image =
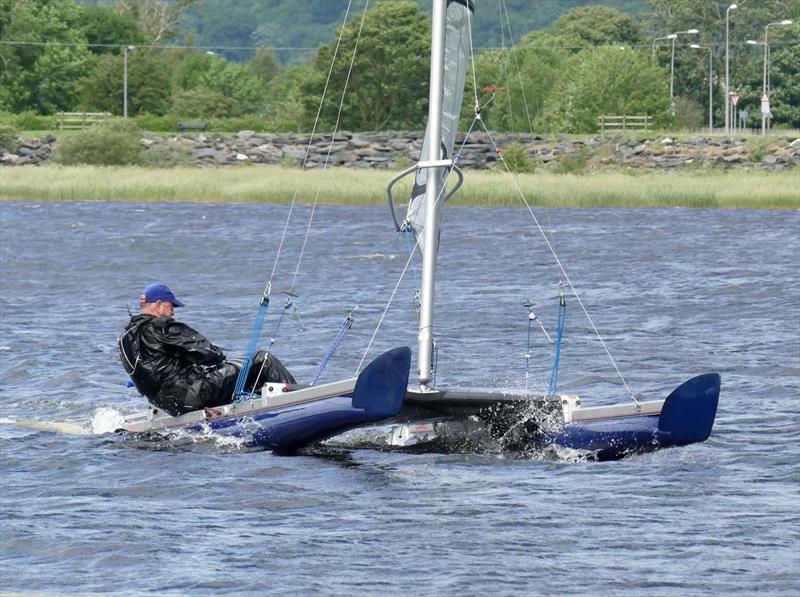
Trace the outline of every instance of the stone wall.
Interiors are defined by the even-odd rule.
[[[486,133],[473,133],[461,151],[460,164],[466,167],[489,168],[498,164],[496,145],[502,149],[512,143],[520,143],[531,156],[535,169],[558,171],[581,171],[627,168],[651,170],[702,168],[784,170],[800,165],[800,138],[772,136],[769,145],[761,145],[758,135],[728,139],[718,137],[696,136],[680,139],[644,133],[634,136],[617,137],[609,135],[582,140],[563,135],[545,137],[534,135],[500,134],[493,141]],[[198,166],[230,166],[241,164],[300,166],[308,150],[307,168],[321,167],[325,164],[335,167],[400,169],[413,163],[420,154],[422,132],[349,133],[344,131],[334,136],[320,135],[311,140],[307,134],[269,134],[243,131],[234,135],[206,134],[146,135],[141,142],[145,151],[156,157],[162,152],[181,156],[184,162]],[[0,148],[0,165],[44,165],[50,163],[50,155],[57,141],[56,137],[49,135],[41,138],[19,139],[19,146],[13,153]],[[463,135],[457,139],[457,147],[462,147]]]

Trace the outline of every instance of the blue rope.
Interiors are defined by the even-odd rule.
[[[262,297],[259,307],[259,310],[254,323],[248,343],[245,360],[239,372],[236,383],[234,393],[234,399],[238,400],[242,397],[244,386],[250,370],[256,349],[257,343],[261,333],[269,304],[269,298],[266,293]]]
[[[550,381],[548,393],[551,396],[555,394],[557,384],[557,380],[560,357],[562,339],[563,335],[566,303],[563,292],[560,297],[558,317],[557,332],[555,357]]]
[[[353,321],[352,313],[349,313],[342,322],[335,338],[319,365],[310,382],[310,385],[315,385],[322,375],[327,367],[333,355],[343,340],[346,333],[352,327]]]

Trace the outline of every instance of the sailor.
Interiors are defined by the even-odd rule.
[[[123,365],[138,391],[147,397],[151,404],[173,415],[229,403],[233,400],[236,383],[241,364],[227,361],[223,351],[190,326],[173,319],[175,307],[184,307],[167,285],[154,283],[146,287],[140,298],[140,314],[132,315],[129,323],[118,340],[119,355]],[[265,382],[296,383],[294,377],[274,355],[259,350],[254,356],[244,390],[256,392]]]

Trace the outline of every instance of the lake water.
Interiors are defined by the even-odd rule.
[[[288,206],[4,202],[0,204],[0,472],[0,592],[48,594],[262,595],[798,595],[800,580],[800,213],[787,211],[560,209],[535,212],[552,231],[555,248],[632,390],[660,399],[687,378],[710,370],[722,373],[722,393],[714,432],[708,442],[603,464],[549,454],[409,454],[348,449],[346,442],[291,458],[211,440],[150,441],[104,433],[119,415],[143,409],[145,401],[129,389],[114,344],[144,285],[156,280],[168,283],[187,306],[177,314],[234,355],[243,353],[262,289],[273,265]],[[551,335],[556,317],[559,274],[524,209],[448,209],[437,291],[438,384],[516,389],[524,385],[528,297]],[[354,325],[322,381],[354,374],[405,261],[405,241],[393,237],[385,207],[323,207],[317,210],[296,283],[298,316],[284,319],[272,348],[302,381],[310,378],[349,309],[359,303]],[[559,389],[580,394],[587,405],[624,401],[623,387],[574,300],[569,299]],[[408,270],[369,354],[397,345],[415,346],[414,271]],[[310,207],[296,208],[276,272],[273,304],[262,345],[266,345],[297,264]],[[534,334],[530,384],[546,385],[553,353],[542,333]],[[44,422],[69,422],[81,435],[39,429]]]

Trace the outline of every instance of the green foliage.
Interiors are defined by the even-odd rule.
[[[693,130],[702,128],[707,121],[707,114],[699,103],[691,98],[685,97],[675,97],[675,113],[673,123],[673,127],[678,130]]]
[[[177,75],[177,85],[185,91],[201,90],[193,97],[189,96],[181,100],[194,110],[212,110],[206,114],[212,115],[224,113],[231,116],[239,116],[250,113],[262,113],[266,110],[265,89],[261,79],[246,66],[229,62],[220,56],[204,54],[192,54],[184,61]],[[214,96],[217,101],[223,101],[223,105],[217,108],[213,108]]]
[[[522,144],[514,142],[503,148],[501,155],[503,160],[511,172],[516,173],[532,173],[534,170],[534,165],[530,155]]]
[[[37,130],[52,130],[58,127],[58,120],[57,116],[44,116],[32,111],[27,111],[16,114],[5,111],[0,111],[0,124],[8,126],[22,131]]]
[[[161,116],[147,113],[142,113],[133,118],[138,127],[143,131],[154,132],[169,132],[173,133],[177,131],[177,123],[184,119],[182,116],[171,114]]]
[[[541,117],[537,122],[537,130],[543,130],[573,133],[590,133],[597,131],[597,117],[601,115],[651,115],[658,124],[667,118],[669,101],[667,84],[661,71],[647,55],[633,50],[621,50],[615,47],[584,49],[566,62],[554,87],[558,92],[548,97]]]
[[[749,153],[751,161],[756,162],[760,162],[769,151],[770,140],[759,137],[754,140],[751,140],[748,144]]]
[[[150,147],[143,151],[139,160],[139,164],[145,167],[156,168],[168,168],[187,167],[193,165],[193,157],[191,147],[174,145],[172,144],[166,145],[159,144]]]
[[[528,132],[528,115],[533,122],[541,114],[545,101],[554,91],[554,87],[568,55],[531,45],[520,45],[511,50],[481,53],[476,56],[475,67],[480,95],[488,101],[487,93],[480,92],[485,87],[497,87],[496,96],[486,111],[486,120],[493,130]],[[465,101],[462,111],[462,124],[467,125],[472,121],[474,110],[471,102]],[[473,96],[473,86],[472,77],[468,75],[466,97]]]
[[[123,46],[148,44],[149,40],[140,27],[135,17],[129,12],[121,14],[111,7],[107,6],[94,5],[84,7],[79,16],[80,27],[89,46],[90,51],[96,54],[118,53]]]
[[[246,63],[248,70],[260,80],[265,85],[272,81],[280,71],[281,67],[276,58],[273,50],[259,49],[253,58]]]
[[[219,92],[210,90],[202,87],[198,87],[187,91],[180,92],[174,96],[171,113],[196,118],[225,117],[233,113],[235,104],[232,99]]]
[[[551,45],[560,45],[565,47],[578,49],[587,47],[613,45],[624,46],[634,46],[640,44],[643,40],[643,35],[639,26],[632,16],[607,6],[583,6],[571,10],[559,17],[548,31],[550,37]],[[537,39],[535,35],[527,38],[529,44]]]
[[[363,23],[359,18],[345,26],[336,61],[333,65],[330,81],[320,115],[322,128],[331,130],[336,123],[339,106],[342,102],[340,128],[359,130],[412,129],[422,128],[427,95],[426,74],[428,68],[430,47],[428,19],[413,2],[402,1],[378,4],[366,13]],[[334,52],[335,45],[323,45],[313,59],[315,74],[303,87],[306,126],[312,126]],[[358,50],[350,70],[351,58],[360,26],[361,30]],[[351,72],[346,94],[342,99],[348,72]]]
[[[744,43],[748,39],[763,41],[767,24],[789,19],[795,20],[792,26],[771,26],[769,31],[772,108],[775,126],[800,128],[800,32],[800,3],[795,0],[759,0],[755,2],[738,2],[738,8],[730,12],[730,88],[739,92],[740,100],[737,109],[746,109],[750,114],[750,124],[760,119],[760,99],[762,90],[763,46],[749,46]],[[680,45],[675,58],[675,94],[681,96],[690,97],[702,105],[707,105],[708,89],[708,53],[685,48],[690,42],[710,46],[714,51],[713,60],[714,78],[721,83],[715,92],[716,99],[722,97],[725,73],[725,47],[724,40],[726,7],[732,3],[702,2],[695,0],[649,0],[649,10],[643,17],[643,24],[657,37],[692,28],[699,29],[700,35],[683,35],[679,37]],[[669,67],[670,46],[662,43],[657,52],[659,63]],[[721,122],[724,117],[719,99],[714,100],[720,107],[717,111],[716,121]]]
[[[14,154],[19,147],[18,134],[18,130],[10,125],[0,124],[0,149],[3,149]]]
[[[133,115],[141,113],[163,114],[168,110],[171,91],[171,80],[170,75],[158,52],[138,48],[128,53],[128,114]],[[87,107],[100,111],[105,111],[119,115],[123,114],[124,64],[124,55],[104,55],[98,58],[96,67],[84,83],[84,100]]]
[[[130,120],[115,119],[61,138],[55,148],[53,158],[55,162],[65,165],[76,165],[81,164],[111,166],[109,165],[131,165],[139,163],[142,151],[140,131],[134,122]]]
[[[79,25],[79,8],[72,2],[54,2],[35,0],[0,0],[0,41],[53,42],[77,44],[73,46],[49,45],[0,45],[0,109],[13,111],[34,110],[47,115],[60,110],[72,110],[80,99],[80,79],[91,69],[92,57],[85,45]]]
[[[586,148],[584,148],[574,152],[566,153],[559,158],[556,163],[553,171],[559,174],[571,174],[576,175],[585,174],[587,163],[594,155],[592,151]]]

